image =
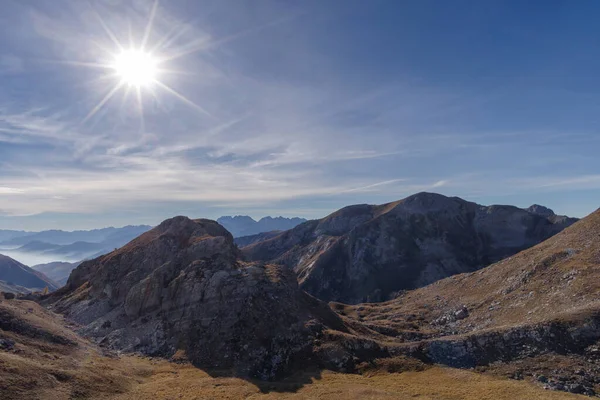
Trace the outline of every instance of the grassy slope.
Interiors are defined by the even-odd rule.
[[[155,399],[280,399],[402,399],[471,400],[557,399],[574,399],[586,397],[557,392],[550,392],[521,381],[514,381],[487,376],[468,371],[435,367],[419,372],[406,372],[399,374],[381,373],[370,376],[334,373],[326,371],[309,384],[299,385],[298,382],[306,382],[307,376],[297,376],[264,389],[265,393],[254,384],[237,378],[214,378],[202,371],[188,365],[176,365],[161,361],[153,365],[152,375],[146,378],[127,393],[116,398],[120,399],[145,400],[151,397]]]
[[[376,324],[401,327],[414,326],[420,331],[437,330],[428,323],[448,312],[457,309],[463,304],[467,306],[470,314],[468,318],[458,322],[454,328],[459,332],[466,333],[485,329],[537,323],[599,309],[600,279],[600,214],[599,210],[560,233],[536,246],[476,272],[450,277],[420,289],[410,291],[394,300],[384,303],[349,306],[334,303],[334,308],[351,317]]]
[[[42,308],[32,301],[0,301],[0,313],[5,330],[0,329],[0,338],[15,340],[13,350],[0,350],[0,396],[3,400],[28,399],[60,400],[65,399],[198,399],[272,399],[276,398],[325,399],[340,397],[351,399],[412,399],[416,397],[423,399],[575,399],[580,397],[564,393],[551,393],[529,383],[482,375],[467,371],[435,367],[419,372],[390,373],[374,372],[357,375],[335,373],[326,371],[300,374],[281,382],[265,384],[229,377],[214,377],[188,364],[176,364],[161,360],[106,354],[92,344],[74,334],[61,317]],[[12,321],[10,328],[5,322]]]

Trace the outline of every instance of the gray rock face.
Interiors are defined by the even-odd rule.
[[[497,331],[478,331],[467,335],[427,340],[408,348],[421,359],[458,368],[471,368],[478,365],[485,365],[502,360],[511,360],[520,359],[550,352],[555,352],[560,354],[571,353],[582,353],[600,339],[600,313],[597,311],[587,316],[583,321],[556,320],[543,324],[517,326]]]
[[[275,262],[293,269],[303,289],[322,300],[355,303],[386,300],[397,291],[421,287],[451,275],[473,271],[539,243],[574,223],[576,219],[553,216],[549,218],[512,206],[483,206],[460,199],[429,193],[420,193],[397,202],[377,206],[359,205],[344,208],[321,220],[309,221],[275,237],[243,248],[243,252],[249,260]]]
[[[291,270],[277,266],[241,262],[231,234],[214,221],[176,217],[165,222],[118,250],[94,260],[83,263],[73,271],[65,287],[51,297],[50,302],[56,310],[83,325],[82,333],[109,347],[125,351],[136,351],[152,355],[171,356],[180,350],[196,365],[207,368],[234,369],[237,374],[265,379],[276,378],[295,365],[317,357],[313,348],[314,342],[324,329],[346,330],[344,323],[329,307],[300,290]]]
[[[536,204],[534,204],[527,208],[527,211],[534,214],[539,215],[546,217],[550,217],[555,215],[554,211],[546,207]]]
[[[238,237],[234,238],[234,241],[237,246],[241,248],[256,243],[272,238],[280,234],[283,231],[272,231],[260,233],[253,235]]]

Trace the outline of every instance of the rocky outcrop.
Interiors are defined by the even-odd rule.
[[[349,329],[329,307],[300,290],[291,270],[279,266],[241,262],[231,234],[214,221],[177,217],[166,221],[120,249],[100,258],[83,263],[73,271],[65,287],[45,301],[53,308],[82,325],[81,333],[110,348],[168,357],[183,354],[196,365],[207,368],[230,369],[239,375],[268,379],[276,378],[297,365],[309,362],[317,364],[332,362],[320,347],[324,345],[323,332],[327,330],[349,335]]]
[[[550,209],[544,206],[536,204],[534,204],[529,207],[526,210],[531,213],[545,217],[551,217],[556,215],[553,210]]]
[[[590,346],[594,345],[600,338],[600,309],[573,320],[558,319],[530,325],[524,325],[497,330],[491,330],[476,332],[459,336],[442,337],[425,341],[409,346],[413,355],[427,362],[462,368],[472,368],[479,365],[486,365],[499,361],[507,361],[529,357],[549,352],[566,353],[582,353]]]
[[[273,238],[244,247],[242,251],[249,260],[278,263],[294,270],[303,289],[322,300],[350,303],[380,301],[392,298],[397,291],[421,287],[451,275],[474,271],[543,241],[576,221],[571,218],[540,215],[541,207],[535,213],[512,206],[483,206],[457,198],[428,193],[420,193],[397,202],[377,206],[357,205],[344,208],[320,220],[306,222]]]

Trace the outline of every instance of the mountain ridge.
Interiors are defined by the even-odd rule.
[[[573,223],[577,219],[555,216],[545,217],[514,206],[497,205],[483,206],[458,198],[423,192],[398,201],[380,205],[359,204],[345,207],[319,220],[308,221],[276,236],[241,248],[248,260],[277,263],[293,269],[298,277],[301,287],[322,300],[354,303],[385,300],[395,292],[425,285],[450,275],[476,270],[538,243]]]
[[[515,377],[549,389],[592,395],[596,394],[595,378],[600,372],[595,360],[600,360],[600,282],[600,210],[545,240],[486,268],[441,279],[425,287],[399,292],[387,302],[357,304],[325,303],[302,291],[291,269],[280,265],[243,261],[230,233],[214,221],[181,217],[170,219],[110,254],[83,263],[71,273],[67,285],[41,301],[80,325],[79,332],[110,349],[191,361],[196,367],[226,369],[236,376],[275,380],[310,366],[346,372],[383,368],[402,370],[439,364],[489,374]],[[448,206],[484,213],[482,222],[512,221],[517,211],[517,221],[536,221],[545,227],[552,222],[515,207],[467,205],[460,200],[433,196],[418,197],[373,208],[362,206],[345,208],[322,221],[309,221],[304,228],[345,235],[352,217],[361,231],[367,213],[380,217],[440,211],[461,228],[465,227]],[[493,234],[503,236],[504,230]]]

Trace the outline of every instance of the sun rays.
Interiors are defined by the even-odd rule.
[[[107,43],[91,42],[102,50],[107,56],[105,61],[100,62],[67,60],[61,63],[78,67],[98,68],[103,73],[95,80],[114,82],[107,89],[98,102],[91,109],[81,123],[86,123],[100,112],[120,91],[124,94],[121,100],[121,109],[123,109],[131,91],[135,93],[134,98],[137,103],[137,109],[140,114],[140,129],[144,130],[144,97],[149,93],[155,101],[159,99],[159,94],[156,89],[175,98],[205,116],[212,116],[207,110],[194,102],[184,95],[165,83],[164,77],[177,73],[172,69],[168,68],[166,64],[190,53],[179,49],[187,48],[189,44],[185,44],[180,48],[176,48],[168,49],[185,27],[175,26],[165,35],[152,42],[154,23],[159,11],[158,1],[154,1],[141,39],[137,45],[134,39],[135,33],[129,24],[129,34],[127,40],[122,40],[111,29],[104,18],[94,9],[92,10],[98,23],[106,34]]]

